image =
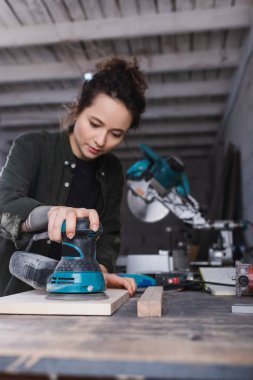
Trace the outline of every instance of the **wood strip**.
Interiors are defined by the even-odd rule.
[[[60,43],[68,41],[93,41],[111,39],[122,39],[143,37],[147,37],[153,35],[168,35],[190,33],[226,29],[248,28],[251,23],[251,7],[242,6],[220,9],[216,9],[200,10],[141,15],[134,15],[126,18],[116,17],[94,20],[71,21],[61,22],[53,24],[47,23],[36,25],[28,25],[13,27],[6,32],[6,28],[1,28],[0,37],[0,47],[4,48],[51,44]]]
[[[210,102],[201,104],[201,108],[197,102],[194,104],[161,105],[150,106],[147,111],[145,111],[142,117],[142,120],[153,120],[171,118],[181,119],[182,118],[190,118],[197,117],[195,118],[210,117],[221,117],[225,104],[224,102],[218,102],[212,103]],[[22,111],[1,111],[1,127],[21,126],[34,125],[47,125],[51,126],[59,123],[59,122],[66,114],[66,112],[62,112],[58,109],[45,109],[40,114],[38,110]]]
[[[101,300],[96,300],[74,301],[46,299],[46,291],[33,290],[0,298],[0,314],[24,314],[31,315],[35,314],[44,315],[111,315],[129,298],[127,290],[117,289],[109,289],[105,292],[109,299]]]
[[[142,70],[148,74],[159,73],[179,72],[189,70],[193,71],[204,70],[209,70],[219,68],[232,68],[238,66],[240,55],[240,49],[231,49],[227,50],[212,50],[211,53],[208,51],[184,52],[165,54],[156,54],[148,57],[138,54],[138,59],[141,65]],[[80,79],[85,71],[94,70],[97,59],[77,61],[72,60],[71,65],[65,58],[64,62],[41,63],[37,64],[18,63],[17,65],[11,65],[1,66],[0,77],[0,83],[31,82],[58,80],[69,80]],[[127,56],[126,58],[131,58]]]
[[[228,94],[230,81],[228,80],[215,80],[211,81],[198,81],[178,83],[172,83],[169,85],[160,83],[158,84],[151,84],[147,93],[147,99],[160,99],[165,98],[169,99],[174,98],[195,97],[212,96],[224,96]],[[43,105],[41,104],[55,105],[73,102],[77,94],[77,89],[72,87],[65,89],[39,89],[27,91],[28,90],[21,90],[17,95],[17,91],[0,94],[0,107],[8,107],[32,105]]]
[[[161,317],[162,311],[162,303],[163,291],[163,287],[154,286],[152,287],[148,287],[140,298],[137,303],[137,313],[138,317]]]

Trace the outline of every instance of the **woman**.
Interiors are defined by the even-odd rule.
[[[75,233],[76,219],[80,217],[88,217],[90,221],[90,228],[96,231],[101,221],[104,232],[97,245],[97,259],[103,272],[108,287],[125,287],[131,295],[135,292],[136,286],[132,279],[119,277],[113,273],[117,256],[120,228],[120,207],[123,184],[123,174],[120,162],[110,151],[117,147],[124,139],[131,128],[137,128],[141,114],[145,108],[145,99],[144,94],[147,86],[143,75],[135,61],[129,62],[116,57],[99,64],[95,73],[88,80],[84,80],[79,98],[70,108],[65,123],[67,130],[54,132],[45,131],[23,135],[15,140],[0,178],[0,213],[1,217],[0,230],[0,296],[27,290],[27,285],[16,279],[10,281],[9,261],[13,252],[26,246],[34,232],[42,230],[46,222],[50,240],[33,243],[32,251],[56,260],[60,260],[61,228],[63,221],[66,220],[66,231],[68,238],[72,239]]]

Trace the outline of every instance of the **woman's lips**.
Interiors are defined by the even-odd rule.
[[[88,149],[90,153],[95,154],[99,154],[100,152],[101,151],[90,146],[88,146]]]

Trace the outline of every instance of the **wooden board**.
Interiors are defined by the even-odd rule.
[[[155,286],[151,286],[146,289],[144,293],[140,298],[137,303],[137,313],[138,317],[150,317],[161,316],[162,310],[162,305],[163,287]]]
[[[216,267],[218,268],[210,267],[200,267],[199,270],[204,282],[207,282],[206,286],[206,290],[211,292],[213,295],[220,296],[232,296],[236,294],[235,281],[231,278],[235,277],[235,267]],[[215,283],[219,283],[224,284],[233,285],[235,286],[215,285]],[[208,282],[212,283],[214,284],[209,284]]]
[[[29,314],[52,315],[110,315],[118,309],[128,298],[128,293],[126,290],[118,289],[109,289],[105,292],[109,298],[104,300],[93,300],[77,301],[57,300],[47,299],[45,291],[34,290],[21,293],[0,298],[0,314]]]
[[[164,291],[163,298],[162,318],[137,318],[136,303],[139,294],[129,300],[110,317],[98,316],[84,316],[16,315],[0,315],[0,374],[5,373],[5,378],[27,379],[52,378],[52,372],[58,379],[75,378],[104,379],[124,377],[129,378],[167,379],[246,380],[252,380],[253,366],[252,353],[253,331],[253,315],[232,314],[231,309],[233,304],[240,302],[238,297],[215,297],[205,292],[168,290]],[[241,297],[244,304],[252,304],[252,297]]]

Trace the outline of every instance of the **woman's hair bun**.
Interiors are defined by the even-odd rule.
[[[130,75],[136,85],[136,89],[139,93],[144,94],[147,88],[147,84],[144,75],[140,69],[137,58],[135,57],[127,60],[123,58],[117,57],[111,57],[113,58],[106,59],[99,62],[96,66],[98,72],[104,71],[105,72],[113,72],[119,74],[119,72],[125,73],[126,75]]]

